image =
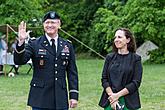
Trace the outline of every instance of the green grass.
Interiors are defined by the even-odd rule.
[[[98,59],[92,60],[83,60],[83,59],[77,61],[78,68],[79,72],[80,95],[78,108],[74,109],[77,110],[104,110],[98,106],[98,102],[102,91],[101,82],[100,80],[101,76],[102,68],[103,64],[103,60],[96,60]],[[140,89],[142,108],[141,110],[165,110],[165,67],[164,63],[163,65],[143,65],[144,70],[143,75],[143,80]],[[0,110],[29,110],[29,108],[26,104],[29,90],[29,84],[32,76],[32,72],[28,75],[26,75],[27,69],[28,71],[28,66],[22,66],[20,69],[20,74],[13,78],[6,77],[2,76],[0,76]],[[9,67],[7,67],[6,70],[9,70]]]

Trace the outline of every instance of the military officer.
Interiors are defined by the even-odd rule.
[[[18,41],[14,54],[14,60],[15,64],[19,65],[26,64],[29,60],[31,57],[33,64],[33,76],[30,85],[30,90],[28,100],[28,105],[32,107],[32,110],[67,110],[70,108],[74,108],[77,106],[78,102],[78,93],[79,95],[78,86],[78,76],[76,64],[75,60],[75,56],[72,44],[68,41],[61,38],[58,33],[58,29],[59,29],[61,24],[60,17],[56,12],[52,11],[49,12],[44,15],[43,20],[43,25],[45,33],[44,35],[31,42],[26,46],[25,47],[26,31],[26,24],[23,20],[20,24],[18,30]],[[66,76],[67,78],[68,84],[66,81]],[[67,86],[69,90],[69,91],[67,91]],[[69,98],[68,96],[68,92],[69,92]]]

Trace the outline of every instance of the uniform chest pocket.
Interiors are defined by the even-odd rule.
[[[36,57],[36,61],[38,66],[40,69],[44,69],[45,68],[45,64],[46,66],[49,62],[48,61],[48,56],[44,55],[37,55]]]

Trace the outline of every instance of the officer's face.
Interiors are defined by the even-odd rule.
[[[58,33],[58,29],[61,25],[61,23],[59,19],[47,19],[43,24],[45,32],[50,36],[53,36]]]

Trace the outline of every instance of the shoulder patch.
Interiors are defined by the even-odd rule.
[[[73,42],[67,39],[67,42],[71,43]]]

